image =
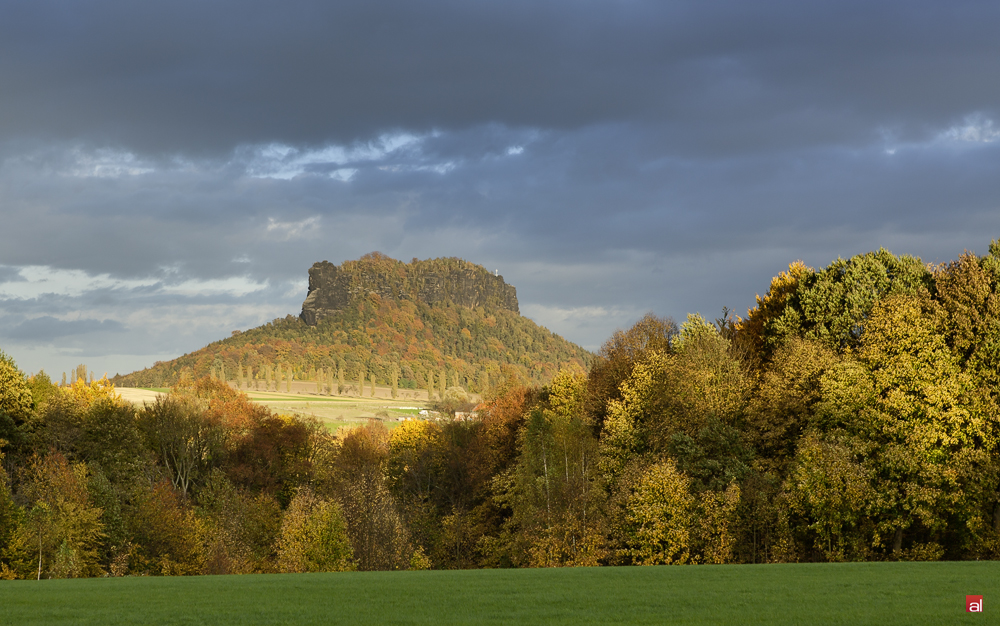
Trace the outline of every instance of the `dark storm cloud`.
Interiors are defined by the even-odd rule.
[[[1000,69],[996,31],[1000,6],[979,2],[772,2],[736,3],[609,1],[490,2],[390,0],[366,2],[167,2],[20,0],[6,3],[0,23],[0,111],[0,136],[94,141],[151,153],[224,153],[241,144],[275,141],[310,145],[364,139],[390,129],[462,129],[493,121],[516,127],[570,129],[611,122],[663,125],[672,143],[706,154],[811,143],[864,141],[878,125],[906,137],[927,133],[927,127],[974,111],[995,112],[1000,85],[991,79]]]

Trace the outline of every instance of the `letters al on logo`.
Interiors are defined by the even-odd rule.
[[[966,612],[982,612],[983,608],[983,596],[979,595],[966,595]]]

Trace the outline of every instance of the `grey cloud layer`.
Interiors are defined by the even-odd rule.
[[[498,270],[517,287],[523,310],[572,340],[594,348],[613,330],[649,310],[680,317],[692,310],[713,318],[724,305],[742,312],[788,262],[800,258],[814,266],[880,246],[942,262],[969,248],[982,252],[1000,232],[1000,105],[999,5],[977,2],[769,2],[743,3],[608,1],[496,2],[420,1],[247,3],[16,0],[0,9],[0,347],[23,355],[29,370],[53,361],[66,370],[84,354],[138,367],[296,310],[305,294],[305,271],[316,260],[343,261],[376,249],[398,258],[460,256]],[[52,290],[38,282],[37,266],[53,270]]]
[[[26,320],[9,329],[5,332],[6,336],[16,340],[39,341],[49,341],[73,335],[81,335],[102,332],[122,332],[126,329],[121,323],[114,320],[102,320],[88,319],[65,321],[49,316],[42,316]]]
[[[998,100],[1000,59],[995,32],[1000,6],[981,2],[771,2],[737,3],[610,1],[489,2],[415,1],[246,3],[241,1],[146,3],[111,1],[22,0],[6,3],[0,29],[0,82],[6,86],[0,96],[0,137],[38,136],[122,144],[145,152],[222,154],[241,144],[275,141],[309,145],[364,139],[388,129],[460,129],[494,121],[513,126],[571,129],[602,123],[632,121],[666,126],[671,142],[708,154],[807,143],[867,141],[876,125],[904,136],[924,134],[927,123],[945,123],[974,110],[995,112]]]

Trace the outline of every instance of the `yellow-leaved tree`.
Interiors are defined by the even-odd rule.
[[[13,535],[9,549],[12,568],[23,578],[70,578],[96,576],[101,573],[98,550],[104,535],[100,519],[102,510],[92,505],[87,486],[88,473],[85,464],[71,464],[62,454],[53,453],[42,457],[36,457],[25,471],[24,495],[27,501],[24,516]]]
[[[277,545],[277,558],[278,570],[282,572],[323,572],[352,570],[356,567],[345,521],[339,505],[333,501],[317,497],[311,490],[303,486],[292,500],[284,515]]]
[[[855,460],[853,452],[841,443],[824,441],[814,433],[809,433],[801,439],[795,460],[785,485],[785,497],[792,515],[802,518],[813,547],[829,561],[862,560],[869,556],[872,522],[869,512],[874,503],[870,471]]]
[[[26,377],[17,367],[12,358],[0,351],[0,414],[19,422],[23,421],[28,418],[33,407],[32,397]]]
[[[637,477],[630,496],[627,500],[623,526],[620,530],[624,544],[622,552],[636,565],[684,564],[691,561],[692,529],[695,522],[694,513],[696,502],[690,491],[690,480],[675,468],[673,461],[667,460],[650,466]]]
[[[0,351],[0,451],[10,444],[18,445],[24,437],[22,433],[22,427],[31,415],[33,408],[33,398],[26,378],[9,356]]]
[[[976,518],[975,505],[965,479],[987,464],[997,444],[998,422],[994,412],[986,409],[979,392],[962,370],[940,331],[946,318],[941,307],[925,293],[890,295],[877,303],[866,321],[856,361],[841,363],[823,377],[823,400],[817,407],[816,426],[832,436],[839,432],[871,476],[874,493],[870,513],[875,524],[869,541],[875,550],[890,547],[897,558],[941,558],[943,534],[951,522]]]
[[[586,392],[586,375],[578,369],[563,369],[553,380],[547,391],[547,402],[529,412],[519,438],[519,454],[505,492],[501,498],[514,510],[506,528],[512,539],[511,551],[514,562],[534,567],[597,565],[606,554],[605,524],[599,501],[603,496],[597,464],[597,442],[582,406]]]

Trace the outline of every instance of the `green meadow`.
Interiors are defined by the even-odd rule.
[[[989,614],[1000,611],[1000,562],[939,562],[700,566],[351,573],[14,581],[0,582],[0,623],[7,624],[482,624],[918,624],[997,623]],[[984,595],[984,615],[965,613],[965,595]]]

